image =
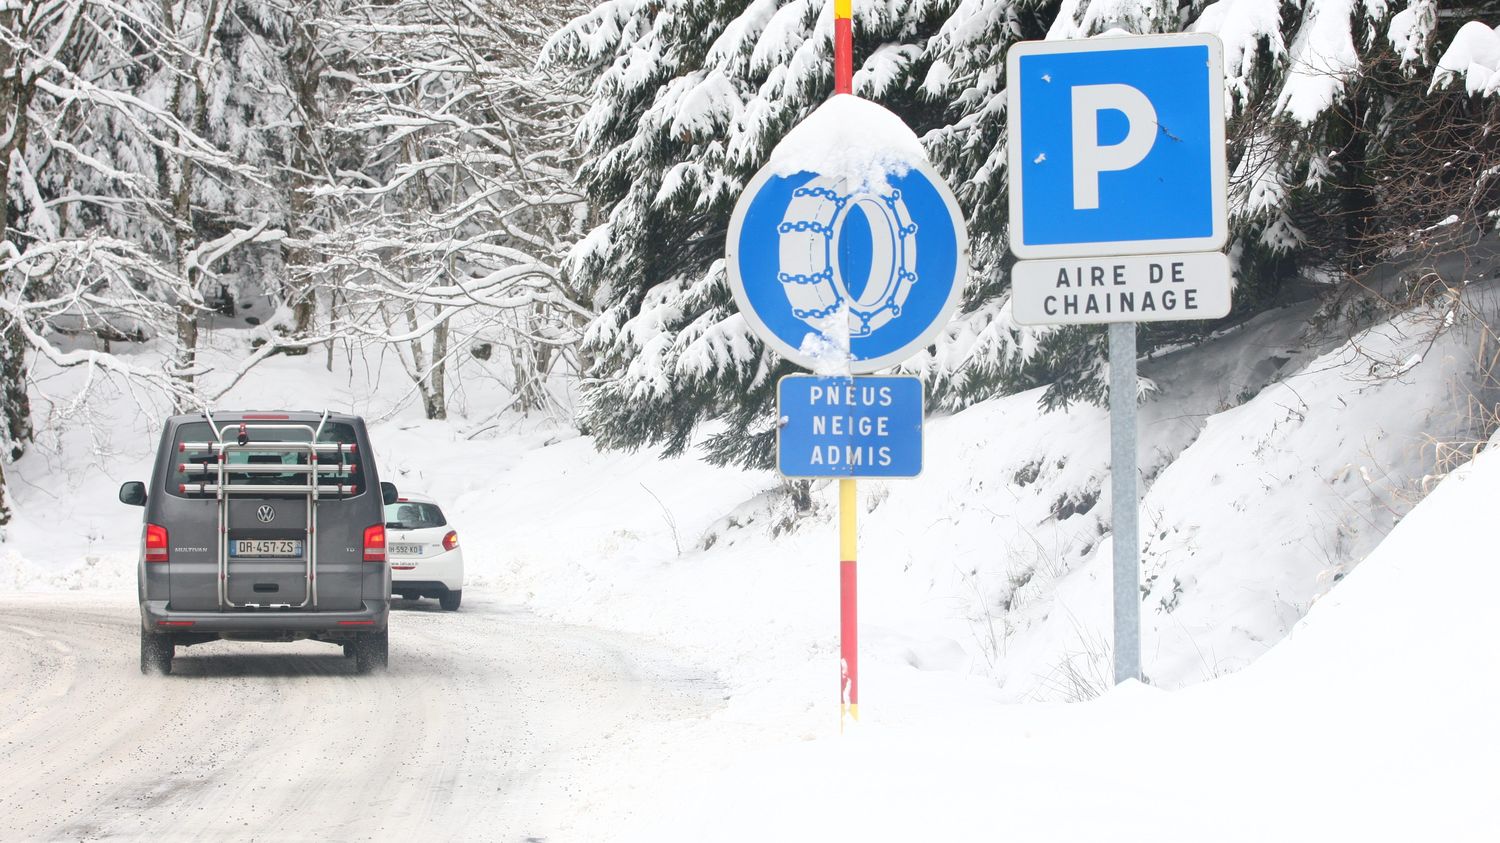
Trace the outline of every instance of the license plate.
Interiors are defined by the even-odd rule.
[[[390,544],[388,548],[390,554],[398,556],[421,556],[423,552],[423,546],[419,544]]]
[[[240,557],[300,558],[303,554],[303,540],[233,540],[231,547],[231,556]]]

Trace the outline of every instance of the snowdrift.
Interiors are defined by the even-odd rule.
[[[1493,840],[1500,834],[1500,772],[1491,755],[1500,742],[1500,678],[1494,668],[1500,620],[1492,605],[1500,587],[1500,568],[1494,564],[1493,502],[1500,498],[1500,454],[1491,449],[1441,483],[1341,585],[1316,605],[1288,638],[1255,664],[1232,676],[1171,694],[1129,683],[1088,704],[995,707],[979,713],[954,708],[921,724],[860,726],[844,736],[762,750],[680,790],[657,810],[656,824],[639,839],[745,841],[788,839],[954,840],[1330,841]]]

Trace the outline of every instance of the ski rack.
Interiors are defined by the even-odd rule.
[[[217,438],[213,441],[179,443],[179,453],[207,453],[215,456],[210,463],[179,462],[177,471],[182,476],[212,475],[214,482],[181,482],[178,487],[181,494],[213,494],[216,500],[218,529],[216,562],[218,575],[217,595],[220,607],[267,609],[317,607],[316,559],[316,526],[317,504],[324,495],[341,498],[358,494],[358,483],[343,483],[357,471],[357,464],[346,459],[358,453],[354,443],[321,443],[317,441],[330,415],[325,410],[316,429],[307,424],[230,422],[222,426],[214,422],[209,413],[204,414]],[[229,596],[229,504],[234,495],[299,494],[306,498],[304,554],[305,597],[301,603],[234,603]],[[306,454],[306,465],[230,465],[229,454],[252,451]],[[306,481],[301,485],[229,483],[231,475],[255,476],[264,474],[302,474]],[[302,431],[309,435],[306,441],[250,441],[250,433],[255,430]],[[339,482],[326,488],[318,481],[326,476],[337,478]],[[321,461],[321,456],[337,456],[337,463]],[[235,431],[232,441],[226,439],[226,431]]]

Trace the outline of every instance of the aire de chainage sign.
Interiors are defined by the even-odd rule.
[[[1140,590],[1136,322],[1219,318],[1230,311],[1230,266],[1220,251],[1227,239],[1223,66],[1223,49],[1217,37],[1203,33],[1156,36],[1106,36],[1080,41],[1025,42],[1011,46],[1007,55],[1011,251],[1020,259],[1011,272],[1011,311],[1019,324],[1108,323],[1111,455],[1114,660],[1116,683],[1140,678]]]
[[[808,171],[785,174],[768,165],[752,179],[733,210],[726,245],[727,275],[741,314],[767,345],[804,369],[841,372],[831,376],[791,376],[778,385],[778,467],[789,477],[913,477],[921,471],[922,384],[917,377],[861,377],[901,362],[933,342],[959,303],[968,267],[968,241],[962,213],[944,181],[927,161],[911,161],[875,182],[854,184],[849,177]]]
[[[1021,260],[1012,272],[1012,314],[1022,325],[1206,319],[1226,316],[1230,306],[1229,262],[1219,251],[1227,240],[1222,46],[1208,33],[1020,43],[1008,50],[1011,251]]]

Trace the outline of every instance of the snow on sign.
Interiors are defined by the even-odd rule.
[[[782,378],[778,384],[778,429],[777,468],[783,476],[797,478],[916,477],[922,470],[923,387],[917,376],[826,377],[795,375]]]
[[[740,197],[730,222],[726,247],[728,278],[741,314],[772,349],[800,366],[824,373],[868,373],[900,362],[931,342],[957,306],[968,267],[968,243],[963,217],[949,188],[928,162],[917,139],[898,117],[877,105],[848,95],[835,96],[786,136]]]
[[[1222,44],[1213,34],[1103,37],[1076,41],[1023,42],[1010,47],[1007,57],[1011,251],[1020,259],[1215,251],[1223,247],[1227,234]]]

